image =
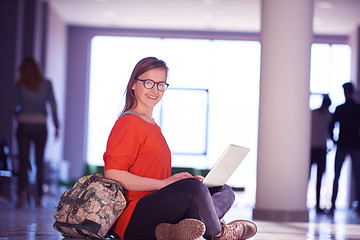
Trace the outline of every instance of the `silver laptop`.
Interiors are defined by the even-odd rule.
[[[233,173],[237,168],[248,153],[250,149],[245,147],[230,144],[206,176],[202,182],[208,187],[222,186],[226,183]]]

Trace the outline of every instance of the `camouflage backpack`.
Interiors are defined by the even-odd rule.
[[[60,199],[55,215],[54,213],[55,222],[53,227],[65,237],[76,238],[93,238],[104,239],[109,230],[119,217],[126,205],[126,201],[124,197],[124,191],[120,183],[114,180],[105,178],[101,173],[95,173],[95,174],[83,177],[78,180],[77,181],[72,188],[64,192]]]

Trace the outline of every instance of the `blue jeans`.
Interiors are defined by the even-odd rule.
[[[333,182],[333,189],[331,203],[332,201],[332,206],[335,207],[335,204],[338,192],[338,187],[341,170],[346,157],[348,154],[351,156],[352,166],[352,171],[354,175],[355,180],[356,200],[360,202],[360,149],[340,148],[336,149],[335,162],[334,170],[335,174]]]
[[[150,194],[144,197],[140,200],[135,208],[124,235],[124,239],[155,239],[155,229],[158,224],[163,223],[169,223],[174,224],[186,218],[198,219],[204,223],[206,227],[205,237],[215,236],[220,232],[222,228],[220,220],[231,207],[234,203],[235,197],[233,190],[229,186],[225,185],[220,187],[207,188],[202,182],[194,178],[188,178],[176,182]]]

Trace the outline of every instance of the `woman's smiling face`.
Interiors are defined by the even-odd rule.
[[[155,106],[161,99],[164,93],[164,92],[158,90],[156,83],[151,89],[146,89],[144,86],[142,81],[136,81],[132,87],[132,89],[134,92],[135,96],[137,100],[137,107],[143,108],[146,109],[153,109]],[[154,81],[155,83],[162,82],[166,82],[166,77],[167,75],[165,70],[161,68],[154,68],[138,76],[137,79],[142,80],[146,80],[148,79]]]

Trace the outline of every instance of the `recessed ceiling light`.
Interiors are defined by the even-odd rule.
[[[324,9],[333,9],[334,7],[333,3],[329,2],[319,2],[318,4],[319,8]]]
[[[217,0],[202,0],[203,4],[207,6],[211,6],[219,3],[219,1]]]

